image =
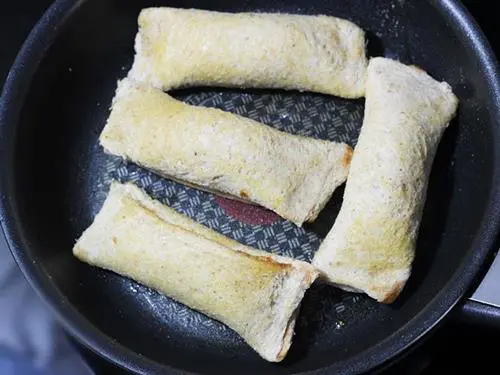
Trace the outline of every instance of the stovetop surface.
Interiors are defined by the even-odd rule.
[[[472,325],[463,321],[458,316],[450,319],[438,329],[435,334],[397,365],[383,372],[384,375],[438,374],[453,373],[458,370],[473,370],[477,373],[495,373],[499,371],[485,370],[492,366],[497,366],[497,344],[500,340],[500,331],[494,329]],[[20,46],[33,26],[51,2],[50,0],[28,0],[20,1],[2,0],[0,4],[0,88]],[[477,20],[490,42],[494,50],[500,55],[500,26],[496,12],[491,7],[491,2],[487,0],[464,0],[463,2]],[[85,357],[93,367],[97,374],[122,374],[123,372],[100,360],[94,355],[80,348]],[[500,262],[497,260],[500,269]]]

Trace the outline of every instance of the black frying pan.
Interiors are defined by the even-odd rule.
[[[29,281],[52,306],[67,330],[83,344],[122,367],[141,373],[272,374],[351,374],[381,368],[411,347],[441,321],[472,285],[495,245],[500,215],[500,90],[497,62],[478,28],[458,0],[336,0],[244,1],[212,0],[133,1],[115,0],[59,0],[50,8],[26,41],[6,81],[0,111],[1,210],[3,228],[14,256]],[[332,224],[341,202],[342,191],[337,192],[317,222],[300,231],[290,224],[258,212],[268,221],[255,226],[228,202],[172,182],[104,154],[96,141],[104,125],[117,79],[124,76],[132,61],[136,18],[141,7],[163,5],[230,11],[275,11],[312,14],[323,13],[351,19],[368,31],[370,55],[383,55],[421,66],[436,78],[450,82],[461,101],[458,117],[444,135],[434,164],[413,273],[403,293],[393,305],[381,305],[364,296],[346,293],[328,286],[316,285],[306,294],[290,353],[282,364],[270,364],[259,358],[238,336],[220,324],[131,281],[78,262],[71,254],[72,243],[92,221],[104,199],[111,179],[133,180],[156,198],[210,226],[251,245],[308,260]],[[203,88],[179,91],[173,94],[193,104],[215,106],[239,113],[288,131],[333,140],[345,140],[354,145],[362,119],[363,103],[307,93]]]

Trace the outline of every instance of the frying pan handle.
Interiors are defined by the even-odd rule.
[[[460,321],[474,325],[485,326],[500,329],[500,307],[491,305],[484,303],[475,301],[470,299],[462,307],[459,316]]]
[[[478,287],[469,300],[466,301],[459,312],[459,320],[473,324],[492,326],[500,329],[500,252],[499,252],[490,268]]]

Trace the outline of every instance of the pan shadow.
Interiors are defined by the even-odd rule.
[[[312,232],[319,236],[320,238],[324,238],[328,233],[332,227],[340,210],[342,204],[345,187],[345,183],[336,189],[332,195],[331,199],[328,202],[324,208],[320,213],[315,221],[311,223],[305,223],[303,226],[306,231]]]
[[[412,271],[410,277],[398,299],[390,306],[394,308],[399,308],[412,298],[427,276],[429,269],[433,263],[437,254],[436,250],[440,247],[449,213],[450,202],[453,191],[454,179],[455,171],[453,165],[453,155],[458,141],[459,127],[458,121],[455,119],[445,132],[439,146],[431,171],[427,195],[417,241],[415,257],[412,267]]]
[[[276,88],[259,88],[247,87],[243,88],[237,87],[226,87],[214,85],[208,86],[198,86],[179,88],[174,89],[168,92],[168,94],[180,100],[191,95],[216,94],[235,94],[239,96],[246,95],[284,95],[288,97],[301,96],[316,96],[331,99],[333,98],[329,95],[311,91],[304,91],[288,90]],[[334,100],[345,100],[346,103],[351,103],[354,101],[360,101],[363,99],[344,99],[335,97]]]
[[[331,325],[332,320],[332,316],[336,315],[335,310],[335,305],[341,301],[345,292],[325,284],[319,282],[315,282],[305,295],[301,305],[295,328],[295,333],[293,339],[293,345],[291,346],[288,354],[283,361],[282,365],[287,366],[291,366],[301,361],[308,356],[314,343],[318,340],[319,336],[330,330],[325,328],[325,324]]]
[[[367,55],[369,58],[373,57],[384,56],[385,52],[385,50],[383,42],[381,38],[376,35],[371,31],[366,30],[368,31],[365,31],[365,36],[367,44],[366,45]]]

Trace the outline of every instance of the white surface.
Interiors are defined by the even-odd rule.
[[[496,257],[492,265],[484,279],[480,285],[471,298],[472,300],[488,304],[495,306],[500,307],[500,251]]]
[[[61,329],[55,322],[51,313],[29,285],[14,261],[7,247],[3,234],[0,228],[0,374],[7,375],[22,375],[35,374],[34,370],[43,371],[43,375],[64,375],[68,374],[81,375],[91,375],[92,373],[79,355],[68,342]],[[34,371],[26,370],[32,366]]]

